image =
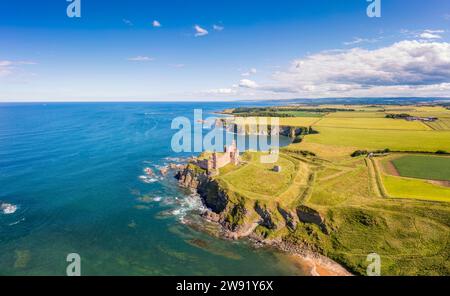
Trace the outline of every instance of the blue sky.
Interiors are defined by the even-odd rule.
[[[131,0],[125,1],[81,0],[81,18],[70,18],[65,14],[68,3],[64,0],[30,1],[0,0],[0,101],[204,100],[269,99],[359,96],[450,96],[450,1],[434,0],[381,0],[381,18],[369,18],[365,11],[369,4],[366,0],[224,1],[173,1]]]

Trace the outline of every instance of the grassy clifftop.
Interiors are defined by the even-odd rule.
[[[210,179],[202,190],[203,196],[219,216],[218,221],[233,234],[234,238],[250,235],[263,241],[293,245],[320,253],[340,263],[356,274],[364,274],[369,263],[365,260],[370,253],[378,253],[381,257],[381,271],[383,275],[449,275],[450,237],[450,193],[448,175],[440,173],[437,177],[430,172],[442,171],[447,172],[448,168],[441,166],[449,160],[439,161],[430,154],[431,161],[420,162],[417,157],[404,158],[398,172],[392,171],[386,163],[417,151],[432,152],[439,150],[450,151],[449,130],[443,125],[438,125],[384,118],[385,114],[401,111],[425,116],[438,114],[441,118],[436,123],[445,122],[450,116],[449,112],[439,107],[393,106],[364,107],[352,106],[353,111],[336,110],[319,117],[282,117],[283,124],[296,126],[307,121],[319,133],[304,136],[301,142],[283,148],[276,163],[268,164],[261,162],[262,152],[247,152],[242,155],[243,162],[239,166],[229,165],[220,169],[220,174]],[[363,156],[351,157],[352,152],[358,149],[382,149],[387,148],[411,153],[395,153],[374,159]],[[281,166],[281,172],[276,172],[273,166]],[[398,186],[412,183],[416,186]],[[216,201],[222,207],[213,207]],[[316,106],[311,112],[318,112]]]

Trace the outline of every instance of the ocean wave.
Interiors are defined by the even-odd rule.
[[[143,175],[139,176],[139,179],[143,182],[149,184],[149,183],[153,183],[157,182],[162,178],[155,177],[151,177],[146,175]]]
[[[24,219],[26,218],[23,218],[19,220],[11,223],[7,225],[9,226],[13,226],[18,224],[26,220]]]
[[[200,211],[200,212],[205,210],[204,206],[198,194],[192,194],[182,198],[174,197],[176,198],[168,198],[163,200],[163,204],[166,205],[173,206],[173,209],[164,212],[170,214],[173,216],[177,217],[180,222],[184,224],[186,222],[185,218],[191,213],[195,212]]]

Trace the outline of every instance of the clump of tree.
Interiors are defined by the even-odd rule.
[[[435,153],[435,154],[439,154],[444,155],[449,154],[447,151],[443,150],[437,150]]]
[[[232,113],[235,115],[242,117],[296,117],[292,114],[284,113],[273,112],[269,112],[263,111],[265,112],[260,112],[242,113]]]
[[[309,157],[307,156],[314,157],[316,156],[316,154],[310,151],[304,150],[299,150],[293,151],[289,150],[289,151],[303,156],[304,157]]]
[[[366,154],[370,153],[366,150],[358,150],[354,151],[351,155],[351,157],[356,157],[364,155],[368,155]]]
[[[354,151],[351,155],[351,157],[356,157],[365,155],[374,154],[385,154],[390,152],[390,149],[386,148],[387,149],[371,151],[365,150],[358,150]]]
[[[321,113],[329,113],[341,111],[346,111],[348,112],[355,111],[354,109],[338,108],[331,108],[327,107],[323,108],[318,107],[316,108],[289,107],[288,107],[239,107],[232,110],[230,114],[238,115],[244,117],[256,116],[273,117],[294,117],[296,116],[285,112],[298,112]]]
[[[385,116],[386,118],[399,119],[404,119],[412,116],[406,113],[401,113],[399,114],[388,114]]]

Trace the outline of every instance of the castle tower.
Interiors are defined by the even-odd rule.
[[[217,152],[214,152],[212,156],[212,168],[213,170],[217,169],[217,163],[218,163],[217,159],[218,155],[217,157]]]

